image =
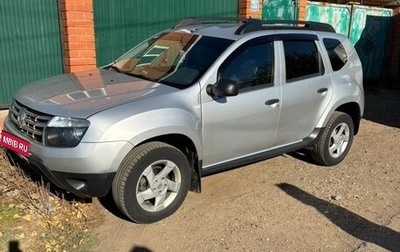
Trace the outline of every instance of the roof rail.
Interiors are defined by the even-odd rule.
[[[207,24],[220,23],[233,23],[244,22],[248,19],[232,17],[190,17],[181,20],[171,28],[173,29],[180,28],[193,25]]]
[[[241,35],[252,32],[257,31],[268,29],[275,29],[278,27],[284,29],[302,29],[320,31],[331,32],[336,33],[335,29],[329,24],[317,22],[309,21],[285,20],[266,20],[252,19],[250,16],[248,19],[244,18],[228,17],[190,17],[180,21],[171,28],[173,29],[180,28],[195,25],[205,24],[228,23],[243,23],[235,32],[236,35]]]
[[[265,20],[253,19],[249,19],[235,31],[235,34],[240,35],[255,31],[268,29],[269,28],[273,29],[277,27],[284,28],[289,29],[287,28],[303,29],[319,31],[332,32],[336,32],[334,28],[329,24],[317,22],[309,21],[284,20]]]
[[[263,30],[262,24],[261,20],[255,19],[248,19],[248,20],[244,22],[244,24],[239,27],[235,32],[236,35],[240,35],[255,31]]]

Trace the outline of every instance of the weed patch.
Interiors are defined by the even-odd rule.
[[[42,179],[37,180],[33,180],[22,171],[17,163],[11,165],[4,149],[0,148],[0,251],[6,251],[11,248],[26,251],[88,251],[96,242],[96,236],[92,232],[93,228],[101,224],[104,214],[102,207],[96,203],[88,203],[78,199],[66,200],[63,192],[55,193],[49,190],[50,184]]]

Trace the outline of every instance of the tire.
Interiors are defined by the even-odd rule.
[[[341,112],[336,112],[333,113],[316,145],[314,147],[311,153],[314,160],[318,163],[322,165],[328,166],[332,166],[338,164],[345,158],[349,151],[351,147],[353,139],[354,131],[354,124],[352,118],[348,114]]]
[[[112,194],[116,205],[120,211],[133,221],[139,223],[152,223],[165,218],[173,214],[180,206],[183,202],[188,192],[190,184],[190,165],[185,155],[178,149],[170,145],[160,142],[148,142],[132,150],[125,158],[121,164],[112,184]]]

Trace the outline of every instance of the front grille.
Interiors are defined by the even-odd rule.
[[[37,142],[42,143],[43,139],[43,132],[46,125],[51,120],[53,116],[41,113],[31,109],[14,100],[11,107],[9,115],[11,120],[15,127],[21,131],[26,137]]]

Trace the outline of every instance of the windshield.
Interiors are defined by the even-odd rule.
[[[199,79],[217,58],[232,42],[231,40],[196,35],[188,33],[176,33],[163,33],[149,39],[135,47],[116,61],[110,67],[120,72],[145,79],[166,84],[172,86],[183,89],[191,85]]]

